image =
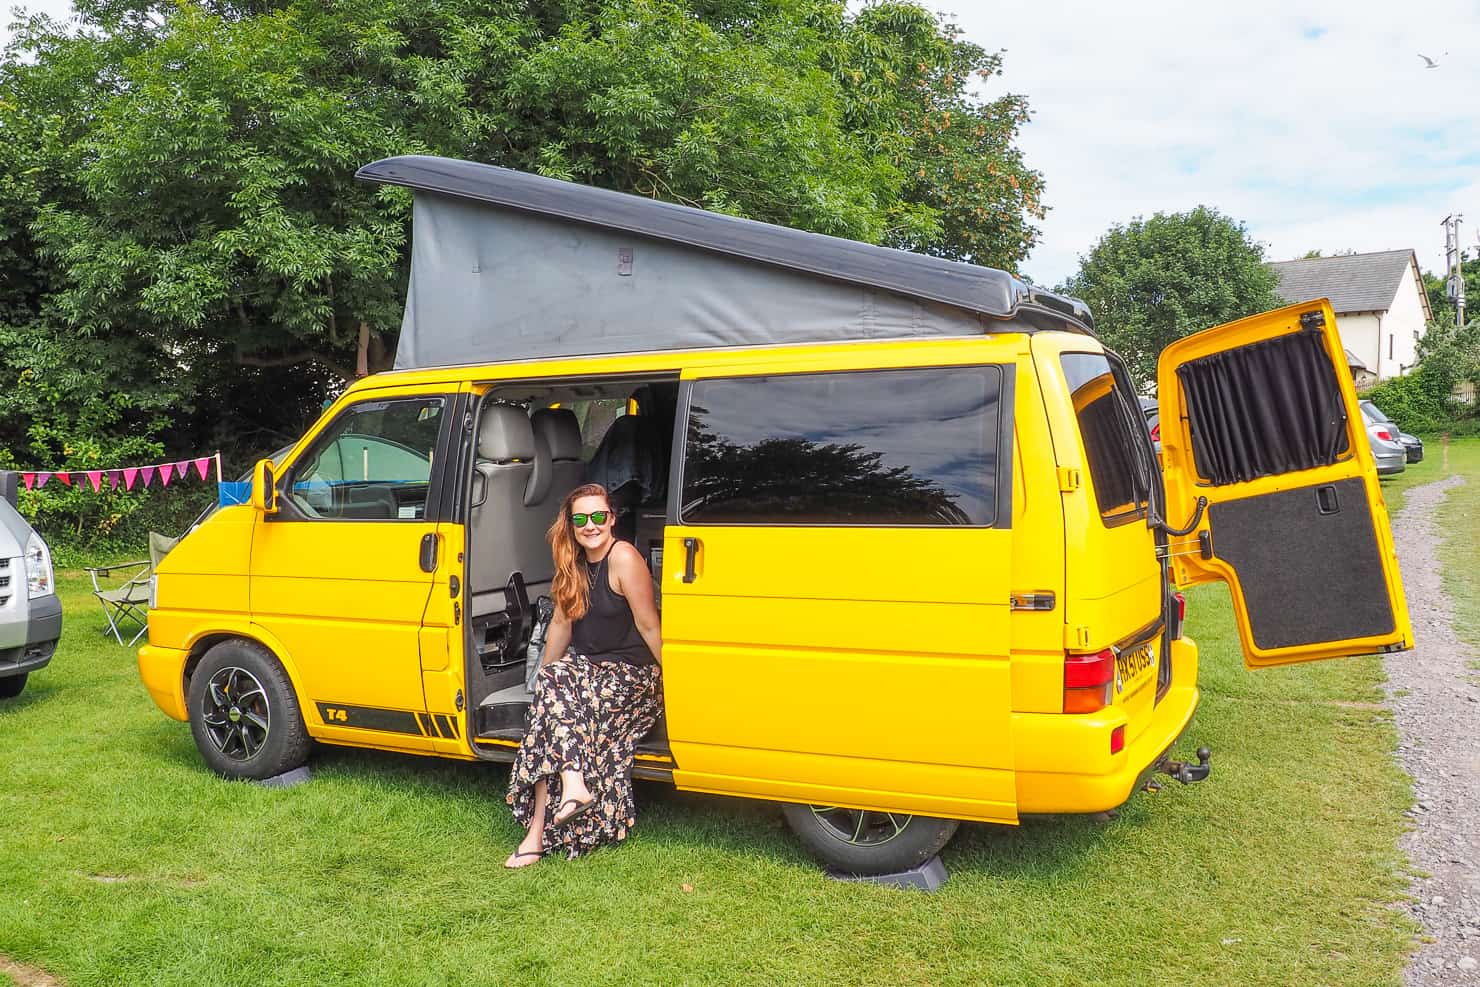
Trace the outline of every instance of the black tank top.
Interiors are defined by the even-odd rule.
[[[609,552],[594,566],[586,562],[587,574],[591,582],[587,614],[572,623],[571,646],[574,651],[595,660],[619,661],[639,666],[656,664],[654,657],[638,630],[629,604],[624,597],[614,591],[609,585],[608,568]]]

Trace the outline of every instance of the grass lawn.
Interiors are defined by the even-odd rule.
[[[513,874],[499,866],[519,835],[501,800],[507,769],[324,747],[315,752],[313,783],[286,791],[220,781],[204,768],[186,727],[159,714],[140,686],[132,653],[101,638],[102,618],[76,572],[61,574],[67,625],[62,649],[19,699],[0,706],[0,953],[46,969],[69,985],[131,983],[378,984],[541,983],[1398,984],[1413,927],[1392,905],[1406,890],[1406,868],[1396,848],[1410,788],[1391,757],[1396,734],[1380,703],[1381,664],[1367,657],[1250,674],[1242,669],[1225,591],[1204,588],[1189,599],[1190,632],[1202,645],[1204,699],[1186,748],[1210,745],[1215,769],[1208,783],[1135,796],[1112,823],[1073,818],[1033,821],[1017,829],[966,826],[944,856],[952,879],[934,896],[828,881],[785,833],[774,807],[639,785],[640,827],[626,846],[572,863],[550,862]],[[1450,445],[1449,466],[1470,473],[1469,532],[1480,509],[1480,443]],[[1391,502],[1423,475],[1385,487]],[[1424,472],[1442,469],[1436,442]]]
[[[1447,453],[1440,461],[1442,476],[1454,472],[1466,474],[1466,484],[1450,491],[1438,513],[1437,520],[1443,534],[1440,556],[1444,566],[1444,586],[1454,606],[1453,621],[1457,634],[1480,654],[1480,438],[1449,442]],[[1472,663],[1476,679],[1480,682],[1480,659]]]

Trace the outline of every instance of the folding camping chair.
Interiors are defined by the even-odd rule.
[[[136,643],[147,631],[147,611],[149,600],[150,580],[158,563],[179,540],[154,532],[149,532],[149,559],[100,567],[90,567],[86,569],[92,580],[94,595],[102,605],[109,626],[102,633],[112,635],[120,645]],[[105,582],[118,577],[113,574],[131,571],[117,588],[105,588]],[[123,641],[122,632],[133,631],[136,626],[136,631],[128,642]]]

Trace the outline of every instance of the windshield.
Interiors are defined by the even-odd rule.
[[[1391,421],[1373,402],[1364,400],[1360,402],[1360,406],[1369,419],[1381,422],[1389,422]]]

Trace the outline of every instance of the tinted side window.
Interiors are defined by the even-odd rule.
[[[691,392],[682,479],[681,516],[683,523],[842,525],[990,525],[994,524],[1002,370],[996,367],[944,368],[763,376],[695,382]]]
[[[1135,396],[1123,393],[1113,374],[1108,360],[1101,354],[1067,353],[1062,355],[1061,362],[1071,392],[1095,494],[1102,518],[1106,522],[1135,516],[1146,508],[1145,491],[1138,489],[1134,443],[1141,440],[1132,431],[1133,423],[1142,428],[1139,418],[1131,418],[1129,409],[1137,406]]]

